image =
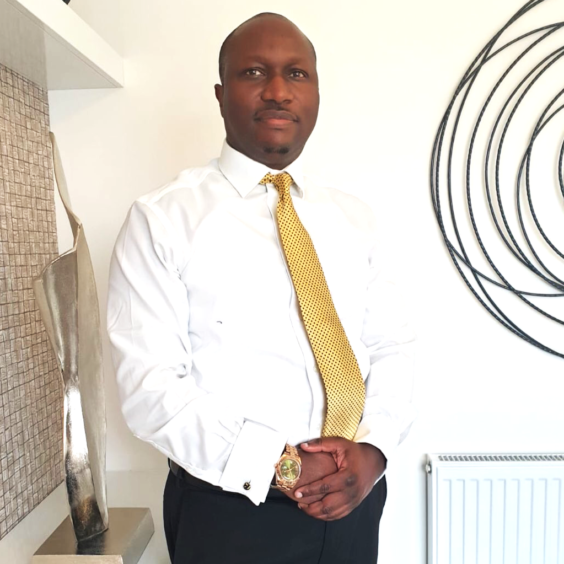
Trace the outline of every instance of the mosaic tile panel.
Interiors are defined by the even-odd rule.
[[[62,435],[63,423],[63,399],[59,373],[34,297],[32,282],[44,266],[58,254],[54,202],[54,186],[50,155],[48,103],[46,91],[0,64],[0,539],[4,536],[64,480]]]

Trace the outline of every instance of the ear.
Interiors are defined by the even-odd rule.
[[[219,104],[221,114],[223,117],[223,98],[224,88],[222,84],[216,84],[214,87],[215,92],[215,96]]]

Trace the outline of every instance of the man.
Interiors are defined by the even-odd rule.
[[[354,197],[315,184],[302,173],[300,155],[317,121],[319,94],[315,51],[310,41],[287,18],[274,14],[261,14],[243,23],[226,39],[220,53],[220,84],[214,88],[227,133],[221,157],[202,168],[183,171],[175,181],[135,202],[118,239],[111,267],[108,323],[124,417],[135,435],[155,446],[169,458],[171,468],[164,494],[164,519],[168,546],[173,564],[376,563],[378,527],[386,495],[384,472],[387,459],[407,432],[413,417],[409,402],[410,370],[406,347],[412,336],[399,313],[395,292],[381,277],[371,211]]]

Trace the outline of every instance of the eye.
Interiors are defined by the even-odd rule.
[[[244,75],[252,77],[258,77],[264,75],[263,71],[260,69],[255,68],[251,68],[244,71]]]
[[[309,76],[308,75],[305,71],[298,69],[292,69],[290,72],[290,76],[293,78],[298,78],[298,79],[302,78],[306,78]]]

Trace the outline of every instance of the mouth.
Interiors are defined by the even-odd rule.
[[[273,126],[284,126],[298,121],[298,117],[290,112],[282,110],[263,110],[255,113],[255,120]]]

